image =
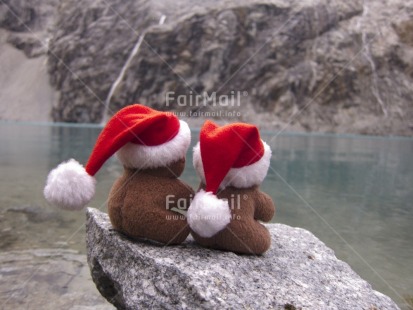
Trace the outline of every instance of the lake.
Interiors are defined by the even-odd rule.
[[[338,258],[348,263],[363,278],[372,284],[375,289],[393,298],[403,309],[408,309],[403,299],[413,294],[413,139],[405,138],[301,134],[283,134],[276,136],[269,132],[262,132],[262,138],[273,148],[273,156],[267,178],[260,188],[273,197],[278,210],[273,221],[307,229],[334,250]],[[11,254],[19,260],[19,253],[35,249],[78,254],[86,267],[85,249],[85,213],[58,210],[48,205],[44,199],[42,192],[48,172],[62,161],[73,157],[82,163],[86,162],[101,128],[97,126],[88,126],[0,123],[0,245],[1,255]],[[106,211],[106,199],[113,182],[122,172],[122,167],[116,158],[111,158],[96,175],[97,182],[96,195],[90,206]],[[27,288],[25,298],[17,299],[4,291],[0,294],[0,302],[10,307],[38,298]],[[196,188],[199,181],[192,166],[192,155],[189,151],[185,170],[182,179]],[[8,258],[9,269],[0,269],[0,277],[5,285],[12,268],[14,263]],[[84,276],[84,285],[91,291],[95,290],[89,276]],[[18,289],[28,286],[32,280],[29,276]],[[199,131],[193,130],[193,145],[198,139]],[[98,305],[102,305],[102,300],[97,300]],[[54,303],[49,299],[45,303]]]

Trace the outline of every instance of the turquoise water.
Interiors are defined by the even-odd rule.
[[[337,257],[349,263],[355,271],[372,284],[374,288],[388,295],[404,308],[403,296],[413,295],[413,190],[413,139],[397,138],[383,138],[352,136],[285,134],[275,137],[270,133],[264,133],[263,137],[273,149],[271,167],[262,189],[273,197],[278,210],[273,221],[308,229],[335,251]],[[39,248],[58,248],[73,249],[85,253],[84,212],[75,213],[57,210],[47,205],[41,194],[48,171],[59,163],[72,157],[82,162],[86,162],[100,129],[98,127],[26,125],[0,122],[0,251]],[[97,175],[97,194],[90,206],[106,210],[106,199],[112,183],[122,173],[122,166],[112,157]],[[189,152],[186,170],[182,178],[194,187],[198,187],[198,180],[192,167],[192,158]],[[197,139],[198,132],[193,133],[193,144]]]

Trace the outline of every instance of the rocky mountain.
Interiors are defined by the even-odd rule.
[[[44,53],[31,36],[18,33],[24,30],[24,24],[32,25],[45,36],[46,45],[50,83],[59,95],[51,110],[53,121],[78,122],[100,122],[113,112],[128,104],[140,102],[159,109],[176,111],[196,122],[206,116],[214,116],[218,120],[239,120],[256,123],[274,130],[291,130],[412,136],[413,132],[413,0],[356,0],[342,1],[314,0],[310,1],[262,0],[221,1],[207,0],[154,1],[150,0],[47,0],[37,7],[35,1],[12,0],[8,2],[22,18],[17,20],[0,4],[0,26],[11,32],[8,42],[31,57]]]

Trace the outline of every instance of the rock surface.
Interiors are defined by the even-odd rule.
[[[54,309],[73,310],[109,310],[114,309],[112,305],[108,304],[99,294],[93,286],[87,264],[85,255],[81,255],[72,250],[52,249],[34,249],[32,250],[0,252],[0,303],[2,309],[39,309],[50,310]]]
[[[372,289],[369,283],[363,280],[345,263],[337,259],[332,251],[308,231],[279,224],[268,225],[273,241],[271,249],[263,257],[243,256],[200,248],[190,240],[179,246],[167,247],[141,242],[132,242],[112,229],[107,215],[95,209],[87,209],[87,239],[88,261],[95,284],[104,297],[120,309],[160,308],[165,309],[238,309],[242,308],[259,309],[399,309],[390,298]]]
[[[146,34],[137,54],[133,57],[110,101],[110,110],[114,111],[130,103],[139,102],[158,108],[182,111],[188,116],[191,111],[215,112],[223,107],[189,105],[189,97],[205,94],[230,95],[232,91],[241,91],[240,106],[230,107],[224,111],[238,111],[237,115],[222,113],[223,117],[259,123],[264,127],[276,129],[382,134],[413,135],[413,60],[411,31],[413,15],[413,0],[364,0],[336,1],[324,0],[302,1],[267,0],[218,1],[214,0],[193,1],[99,0],[63,0],[57,18],[57,23],[50,46],[49,69],[53,86],[61,92],[60,100],[53,110],[53,118],[57,121],[86,122],[100,122],[104,112],[103,102],[107,99],[109,91],[141,35]],[[176,97],[183,94],[188,99],[185,107],[179,106]],[[166,94],[170,91],[175,92],[174,101],[166,104]],[[166,18],[164,25],[158,25],[163,14]]]

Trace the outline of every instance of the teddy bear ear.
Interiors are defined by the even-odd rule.
[[[229,206],[228,201],[219,198],[211,192],[206,192],[201,189],[195,196],[188,209],[187,216],[188,223],[191,229],[200,236],[206,238],[210,238],[226,227],[230,223],[231,217],[231,212]]]
[[[93,197],[95,193],[95,181],[94,177],[88,174],[85,169],[80,163],[73,159],[62,163],[50,172],[47,178],[46,185],[44,189],[44,196],[48,202],[63,209],[70,210],[81,210]]]

